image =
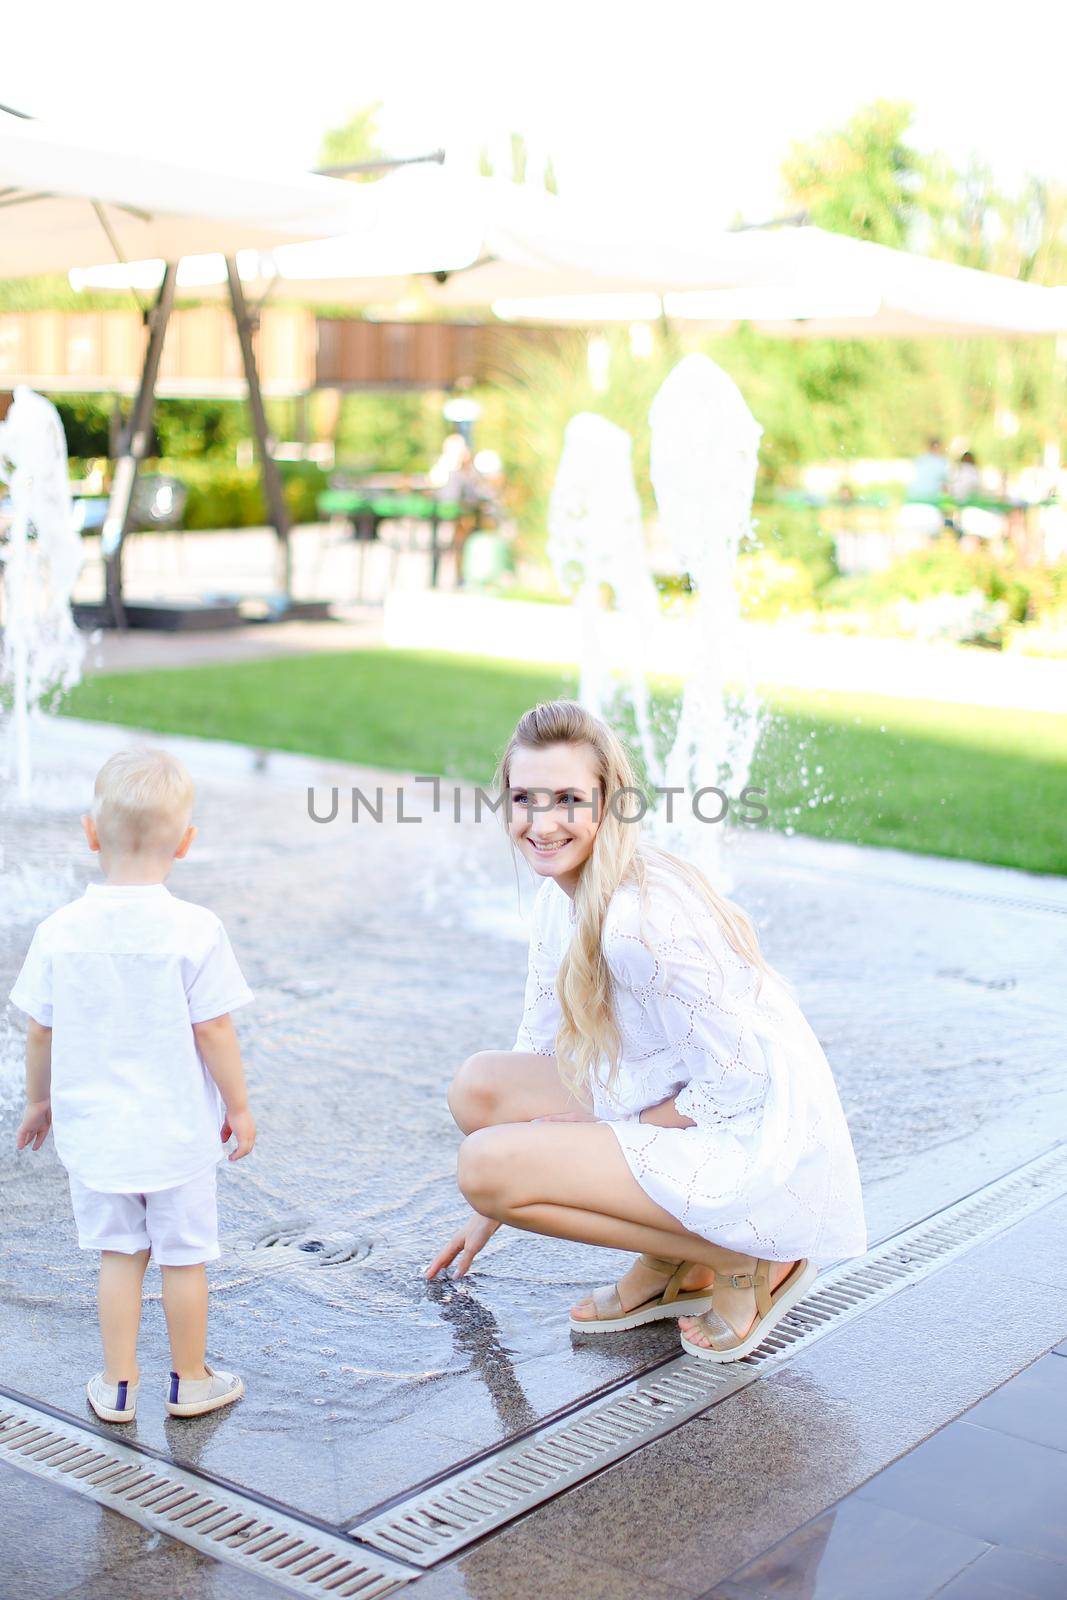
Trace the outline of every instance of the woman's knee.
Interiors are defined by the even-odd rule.
[[[457,1180],[459,1189],[473,1209],[483,1216],[495,1217],[506,1208],[510,1194],[509,1178],[511,1161],[508,1151],[509,1141],[507,1131],[501,1128],[484,1128],[469,1134],[458,1151]]]
[[[455,1121],[463,1132],[468,1134],[494,1123],[501,1098],[498,1052],[483,1051],[473,1055],[463,1062],[456,1073],[448,1093],[448,1105]]]

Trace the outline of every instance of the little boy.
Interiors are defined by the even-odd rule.
[[[115,1423],[134,1420],[139,1380],[136,1353],[144,1273],[151,1253],[160,1266],[172,1364],[166,1406],[173,1416],[193,1416],[229,1405],[245,1391],[240,1376],[210,1368],[205,1361],[208,1298],[205,1262],[217,1259],[216,1166],[231,1135],[237,1139],[231,1162],[249,1154],[256,1138],[231,1011],[253,1000],[222,925],[213,912],[172,895],[164,884],[174,860],[185,857],[198,830],[191,825],[194,785],[183,765],[163,750],[143,746],[113,755],[97,773],[92,811],[81,819],[90,850],[99,853],[105,882],[89,884],[81,898],[57,910],[38,925],[10,998],[29,1018],[27,1042],[27,1107],[16,1136],[17,1148],[40,1149],[53,1125],[58,1155],[67,1170],[80,1247],[100,1251],[99,1317],[105,1367],[87,1383],[88,1400],[99,1417]]]

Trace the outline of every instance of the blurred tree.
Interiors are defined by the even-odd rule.
[[[927,162],[906,139],[914,115],[911,107],[903,102],[879,100],[857,112],[842,128],[821,134],[806,143],[794,142],[782,165],[782,178],[790,203],[802,207],[817,226],[889,246],[907,246],[927,174]]]
[[[88,394],[67,394],[53,396],[64,430],[68,456],[76,458],[107,457],[109,453],[109,429],[112,400],[107,396]]]
[[[234,461],[238,442],[248,437],[250,429],[244,400],[221,400],[165,398],[156,401],[154,419],[161,456],[172,458],[184,457]]]
[[[381,159],[384,153],[380,140],[378,124],[383,102],[378,101],[355,109],[345,122],[327,130],[321,141],[318,160],[321,167],[331,167]]]
[[[913,108],[902,102],[880,100],[856,113],[843,127],[791,148],[781,171],[788,203],[804,207],[814,224],[842,233],[1030,281],[1061,284],[1067,271],[1067,192],[1031,176],[1015,196],[1000,192],[989,164],[972,157],[961,169],[940,153],[921,154],[910,142]],[[796,384],[812,405],[810,418],[789,405],[799,430],[775,437],[780,453],[810,459],[820,403],[828,400],[835,412],[840,451],[910,455],[930,433],[966,441],[982,462],[1007,469],[1038,460],[1045,445],[1064,440],[1063,385],[1052,338],[955,340],[891,341],[801,347],[784,380]],[[820,384],[820,376],[832,376],[831,394]],[[825,349],[832,349],[832,375],[826,369]]]
[[[351,392],[343,395],[335,436],[335,447],[338,466],[357,471],[425,472],[436,458],[447,427],[442,412],[443,395],[430,391],[398,392]]]
[[[527,137],[517,130],[508,133],[506,162],[500,162],[489,145],[481,145],[478,156],[478,172],[483,177],[505,176],[509,181],[519,184],[533,183],[553,194],[558,194],[558,181],[552,155],[546,155],[538,168],[537,162],[532,162]]]

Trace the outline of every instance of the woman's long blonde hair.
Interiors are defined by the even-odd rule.
[[[609,1061],[608,1090],[618,1076],[622,1040],[612,1002],[611,975],[602,947],[602,930],[611,898],[622,883],[633,883],[639,890],[643,925],[650,879],[678,892],[686,884],[705,901],[731,947],[760,974],[774,974],[762,955],[754,926],[744,911],[717,892],[700,869],[670,852],[640,839],[640,818],[645,808],[633,765],[624,744],[606,723],[575,701],[556,700],[535,705],[521,717],[500,760],[495,781],[498,792],[509,795],[512,759],[518,749],[540,749],[559,744],[584,744],[594,752],[600,796],[599,823],[591,852],[583,866],[574,897],[576,927],[557,973],[556,988],[561,1010],[555,1050],[562,1080],[577,1097],[588,1101],[602,1057]],[[510,803],[502,811],[507,826]]]

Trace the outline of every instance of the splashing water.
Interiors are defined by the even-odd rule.
[[[10,720],[19,799],[28,800],[31,786],[30,719],[35,708],[79,680],[85,645],[75,626],[69,602],[82,560],[80,538],[74,527],[68,479],[66,442],[57,408],[26,386],[17,386],[6,420],[0,426],[0,476],[8,482],[12,512],[10,539],[4,555],[3,650],[0,660],[0,683],[11,702]]]
[[[609,584],[615,593],[619,623],[615,645],[622,651],[642,748],[652,750],[652,739],[644,642],[658,615],[658,598],[647,564],[640,504],[633,477],[631,437],[622,429],[596,414],[580,413],[566,426],[562,456],[549,506],[548,555],[561,588],[572,595],[581,620],[582,643],[579,700],[596,715],[607,716],[614,701],[609,665],[608,615],[601,602],[602,585]]]
[[[650,408],[651,443],[650,471],[662,524],[682,570],[688,572],[696,597],[688,624],[692,648],[674,743],[665,763],[663,784],[682,789],[681,823],[673,849],[698,861],[712,876],[721,876],[721,828],[704,823],[683,800],[705,786],[728,785],[735,794],[745,785],[759,733],[758,704],[740,638],[735,571],[740,539],[750,528],[761,429],[732,379],[707,356],[696,354],[685,357],[663,383]],[[744,687],[737,702],[731,706],[727,686],[740,680]]]
[[[746,783],[759,732],[758,704],[739,634],[735,568],[740,539],[749,529],[761,430],[732,379],[706,356],[690,354],[676,366],[660,388],[650,409],[651,473],[664,536],[695,594],[688,613],[683,689],[672,741],[667,749],[650,710],[650,648],[663,626],[659,598],[649,568],[627,433],[601,417],[583,412],[570,421],[550,505],[548,554],[561,587],[572,596],[581,621],[581,702],[596,714],[618,722],[630,710],[649,783],[680,792],[648,813],[645,828],[660,844],[698,863],[713,879],[724,880],[721,852],[722,828],[710,821],[722,807],[717,795],[692,803],[699,789],[722,786],[734,799]],[[608,666],[613,644],[615,660],[622,659],[629,695],[628,709]],[[617,611],[607,614],[601,599],[604,583],[614,590]],[[731,699],[729,684],[742,685]]]

